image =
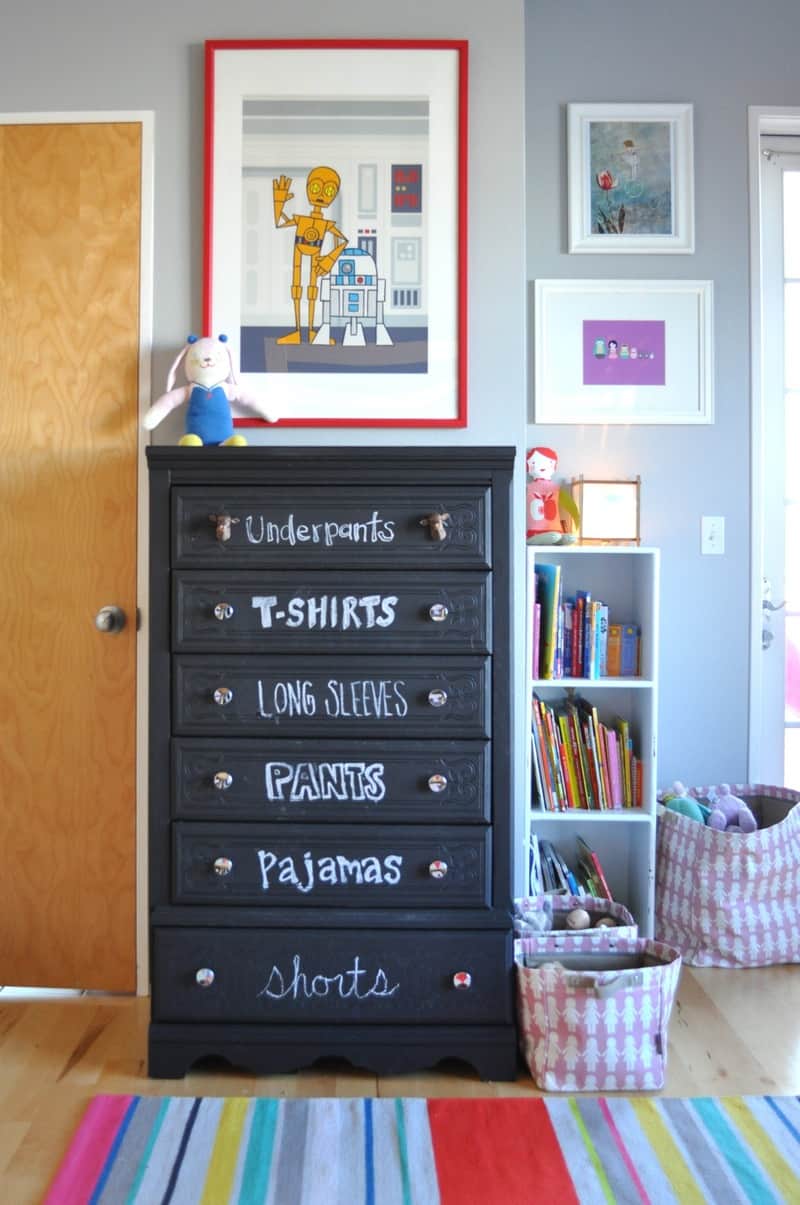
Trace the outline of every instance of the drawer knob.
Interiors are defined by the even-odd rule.
[[[437,859],[431,862],[429,866],[429,873],[432,878],[439,880],[445,878],[448,872],[448,866],[446,862]]]
[[[233,776],[228,772],[223,770],[215,773],[213,779],[214,788],[220,791],[228,790],[233,785]]]
[[[210,987],[215,982],[215,972],[210,968],[201,968],[196,972],[195,979],[199,987],[206,988]]]
[[[447,606],[440,603],[435,603],[429,609],[429,613],[431,620],[438,623],[444,621],[448,618],[449,612]]]
[[[218,541],[223,542],[230,540],[232,526],[240,522],[239,517],[233,517],[229,514],[213,514],[208,516],[210,521],[215,524],[215,533]]]
[[[446,521],[450,519],[450,514],[446,512],[442,513],[438,512],[433,512],[420,520],[420,525],[428,527],[431,538],[437,540],[441,541],[445,539],[447,534],[445,525]]]
[[[218,602],[214,608],[214,614],[217,620],[222,621],[229,619],[234,615],[234,608],[230,603],[222,602]]]
[[[440,688],[435,688],[428,692],[428,701],[431,706],[438,708],[443,707],[447,702],[448,697],[446,691]]]
[[[218,705],[223,706],[230,704],[233,699],[233,691],[229,688],[224,686],[215,689],[213,696],[214,700]]]
[[[216,874],[221,877],[225,877],[231,873],[233,869],[233,864],[232,860],[226,857],[219,857],[213,862],[213,867]]]
[[[446,776],[439,773],[431,775],[428,779],[428,786],[430,791],[434,793],[441,793],[448,787],[448,781]]]
[[[459,990],[467,990],[471,988],[472,982],[472,977],[470,973],[466,971],[461,971],[453,974],[453,987]]]

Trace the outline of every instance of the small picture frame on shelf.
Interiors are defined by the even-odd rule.
[[[640,545],[640,501],[641,477],[601,480],[586,478],[582,475],[572,479],[571,488],[572,496],[580,513],[579,542],[584,545]]]
[[[568,104],[569,253],[692,253],[694,249],[693,112],[692,104]]]

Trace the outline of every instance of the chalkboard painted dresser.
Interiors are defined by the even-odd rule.
[[[467,1060],[483,1078],[512,1079],[516,1073],[510,914],[511,847],[510,678],[511,448],[148,448],[151,500],[150,806],[151,1076],[181,1076],[199,1057],[213,1055],[261,1073],[289,1071],[334,1055],[383,1075],[431,1066],[447,1056]]]

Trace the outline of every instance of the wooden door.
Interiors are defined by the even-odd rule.
[[[4,343],[0,379],[0,568],[0,851],[0,983],[130,991],[136,986],[135,917],[136,548],[142,126],[128,121],[0,125],[0,317]],[[124,609],[128,623],[119,634],[103,634],[95,625],[95,614],[108,603]]]

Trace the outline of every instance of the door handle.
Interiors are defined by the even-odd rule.
[[[98,630],[107,634],[114,634],[119,632],[125,627],[126,621],[126,617],[125,613],[120,607],[109,605],[101,608],[95,617],[95,625]]]

